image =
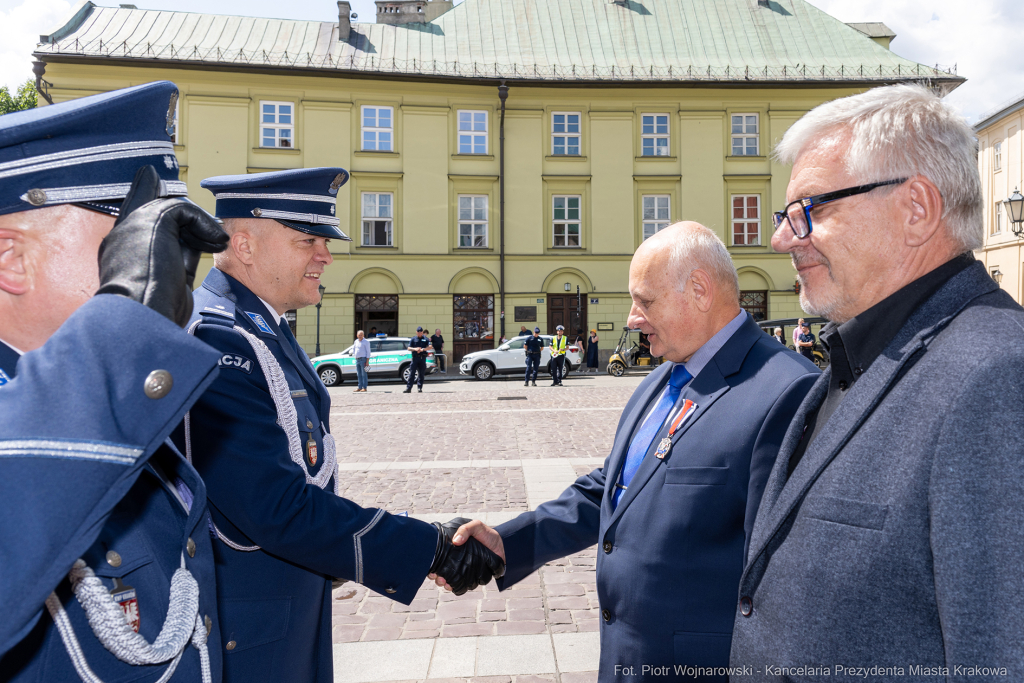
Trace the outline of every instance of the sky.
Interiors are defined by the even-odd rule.
[[[1001,106],[1024,95],[1024,50],[1020,36],[1024,34],[1024,2],[1016,0],[809,0],[812,4],[844,22],[882,21],[898,35],[890,47],[901,56],[928,65],[955,66],[959,74],[969,80],[946,99],[972,123]],[[48,33],[69,18],[75,2],[71,0],[0,0],[0,86],[16,87],[32,76],[30,55],[40,34]],[[139,8],[329,21],[337,21],[335,0],[227,0],[131,0]],[[360,22],[373,20],[375,13],[373,0],[350,0]],[[97,0],[98,5],[115,6],[120,0]]]

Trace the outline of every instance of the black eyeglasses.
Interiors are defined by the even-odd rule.
[[[901,184],[906,182],[907,178],[902,178],[852,187],[818,195],[802,198],[789,203],[784,210],[773,214],[773,225],[777,230],[784,221],[788,220],[790,227],[797,238],[804,239],[810,235],[813,229],[810,212],[816,207],[839,199],[869,192],[879,187]]]

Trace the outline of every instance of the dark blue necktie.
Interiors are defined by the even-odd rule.
[[[629,447],[621,478],[621,487],[617,487],[612,500],[612,508],[616,507],[622,494],[639,468],[654,439],[661,429],[665,421],[671,412],[683,387],[693,378],[682,363],[676,365],[672,372],[666,389],[653,410],[641,428],[635,435]]]
[[[284,338],[296,352],[300,359],[305,357],[305,353],[299,345],[293,334],[291,332],[289,323],[285,320],[278,319],[279,327]]]

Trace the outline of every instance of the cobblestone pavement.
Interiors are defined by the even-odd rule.
[[[402,395],[399,388],[371,387],[370,393],[354,395],[344,387],[332,389],[332,429],[338,444],[342,495],[360,504],[434,521],[457,515],[499,523],[555,495],[576,477],[598,467],[609,450],[621,409],[641,379],[630,377],[611,382],[569,385],[563,389],[509,387],[507,383],[474,383],[443,394],[438,384],[422,394]],[[333,609],[336,681],[343,682],[409,681],[493,683],[589,683],[597,679],[599,610],[595,579],[595,546],[549,564],[506,591],[498,592],[493,583],[457,598],[426,580],[411,605],[402,605],[351,582],[334,591]]]

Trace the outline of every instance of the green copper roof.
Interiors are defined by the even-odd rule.
[[[102,7],[86,2],[64,26],[42,40],[35,54],[44,59],[85,57],[259,68],[269,67],[478,79],[609,81],[703,81],[746,82],[930,80],[948,89],[965,80],[950,72],[902,59],[865,35],[801,0],[506,0],[467,0],[430,23],[400,25],[354,24],[347,39],[339,40],[338,23],[242,17]]]

